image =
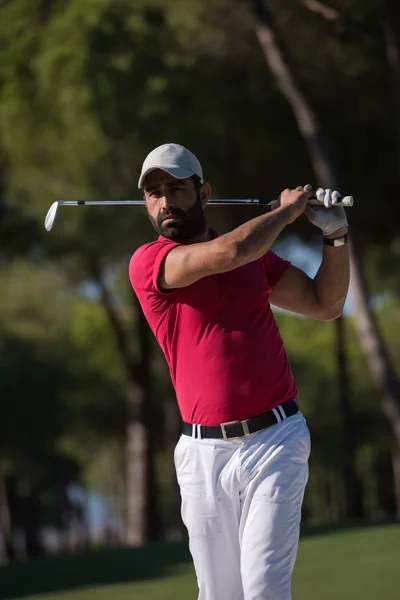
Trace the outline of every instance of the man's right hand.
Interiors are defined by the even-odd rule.
[[[305,191],[305,188],[300,186],[293,190],[285,189],[280,195],[280,207],[287,207],[289,211],[289,223],[294,222],[300,215],[304,213],[307,206],[308,201],[313,195],[313,191]]]

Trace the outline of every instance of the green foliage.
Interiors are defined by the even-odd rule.
[[[336,509],[335,519],[340,519],[343,511],[341,450],[342,438],[341,412],[339,397],[341,392],[339,384],[336,351],[335,322],[323,323],[278,313],[277,319],[298,385],[300,406],[307,420],[312,435],[312,450],[310,460],[310,475],[305,498],[305,512],[313,519],[328,521],[333,518],[332,505]],[[351,434],[356,450],[356,465],[364,492],[364,506],[367,513],[372,514],[379,510],[379,486],[391,489],[392,484],[390,471],[392,441],[388,425],[382,413],[380,399],[374,387],[363,355],[350,320],[345,319],[346,359],[350,383],[349,388],[349,398],[353,424]],[[385,328],[390,328],[392,333],[392,343],[396,344],[395,339],[399,331],[398,320],[392,312],[389,318],[390,324],[386,321]],[[380,481],[379,470],[384,468],[388,472],[385,482]],[[327,493],[331,500],[331,506],[326,503]]]
[[[132,359],[141,358],[126,264],[136,247],[154,237],[144,208],[61,208],[53,232],[45,235],[41,224],[53,200],[138,198],[137,181],[141,163],[148,151],[165,141],[177,141],[193,149],[199,156],[215,196],[273,196],[286,187],[312,182],[310,165],[293,116],[271,80],[257,40],[249,3],[224,0],[16,0],[2,3],[0,25],[0,191],[5,200],[0,207],[1,288],[7,292],[0,295],[0,385],[4,416],[0,424],[0,462],[9,475],[32,474],[30,486],[41,485],[48,513],[65,501],[61,485],[51,501],[51,477],[64,472],[63,485],[77,478],[104,492],[121,489],[127,376],[109,321],[99,300],[99,274],[105,280]],[[356,206],[347,212],[355,231],[367,247],[368,278],[384,304],[379,316],[395,362],[399,356],[397,303],[389,300],[398,293],[398,203],[393,201],[399,192],[390,73],[387,64],[383,26],[383,6],[375,0],[339,0],[329,3],[344,15],[340,25],[333,24],[296,3],[275,1],[280,29],[300,79],[330,136],[346,191],[356,197]],[[330,518],[325,491],[328,487],[341,511],[341,485],[338,458],[338,393],[334,326],[281,315],[277,316],[299,386],[300,399],[313,435],[313,454],[307,506],[313,517]],[[371,514],[378,505],[378,470],[385,471],[390,460],[390,437],[350,323],[347,322],[352,405],[356,418],[357,463]],[[161,429],[163,398],[172,391],[162,354],[157,349],[152,367],[157,427]],[[209,222],[223,232],[249,217],[248,209],[208,209]],[[305,221],[288,228],[310,239],[315,232]],[[95,292],[89,300],[85,292],[88,288]]]
[[[226,11],[226,2],[204,3],[193,0],[180,6],[173,2],[81,2],[55,3],[53,10],[46,10],[38,30],[36,11],[25,10],[17,17],[24,20],[24,27],[16,41],[13,26],[5,30],[5,68],[0,73],[3,83],[0,114],[0,138],[10,162],[7,193],[14,201],[34,203],[39,219],[53,200],[64,198],[116,198],[137,195],[136,183],[140,165],[146,152],[159,143],[173,139],[192,146],[201,156],[206,173],[222,195],[236,193],[265,194],[264,173],[259,173],[260,162],[257,155],[261,150],[265,160],[278,163],[278,153],[288,161],[282,127],[277,124],[276,111],[286,118],[287,114],[275,92],[270,89],[264,63],[259,53],[247,7],[241,3],[235,11]],[[90,212],[74,210],[56,228],[67,237],[63,250],[98,251],[100,238],[102,249],[115,254],[133,233],[141,241],[141,213],[136,211],[137,226],[125,218],[125,209],[119,209],[119,216],[107,209]],[[280,189],[271,170],[269,186],[273,194]],[[250,138],[253,144],[245,150],[244,141]],[[300,161],[297,157],[291,161],[293,170]],[[219,27],[223,14],[227,27]],[[11,21],[16,14],[9,7]],[[261,133],[269,130],[268,139]],[[114,226],[110,228],[111,213]]]
[[[0,393],[3,417],[0,421],[0,467],[10,480],[15,482],[12,504],[14,525],[23,524],[23,507],[26,499],[35,494],[43,511],[43,523],[59,522],[62,513],[60,506],[67,507],[66,485],[82,478],[86,483],[90,478],[90,469],[95,469],[99,446],[113,448],[116,443],[122,444],[124,425],[124,381],[111,339],[108,335],[103,313],[98,305],[91,302],[77,301],[61,272],[52,265],[40,263],[40,267],[18,260],[2,268],[1,284],[8,292],[0,297],[0,319],[2,334],[0,341]],[[108,472],[118,475],[115,464]]]

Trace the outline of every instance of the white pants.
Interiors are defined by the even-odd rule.
[[[182,499],[182,518],[188,530],[190,550],[193,558],[199,589],[198,600],[291,600],[291,578],[297,552],[302,503],[308,476],[308,460],[310,452],[310,435],[304,416],[300,412],[275,425],[244,438],[226,441],[217,439],[196,439],[182,435],[175,449],[175,463]]]

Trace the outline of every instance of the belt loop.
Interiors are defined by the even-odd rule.
[[[248,425],[248,421],[246,420],[242,421],[241,422],[244,434],[246,435],[250,435],[249,427]]]
[[[282,405],[279,405],[276,407],[280,412],[283,420],[287,418],[287,416],[284,410]]]
[[[192,424],[192,438],[196,439],[196,425],[194,424]]]
[[[201,425],[199,425],[201,424],[197,425],[197,435],[198,439],[202,439],[201,432]]]
[[[277,421],[278,424],[282,419],[279,412],[278,412],[276,408],[272,408],[272,412],[273,412]]]

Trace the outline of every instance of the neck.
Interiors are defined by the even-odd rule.
[[[191,244],[204,242],[212,240],[214,236],[212,234],[208,227],[204,232],[184,242],[186,244]]]

